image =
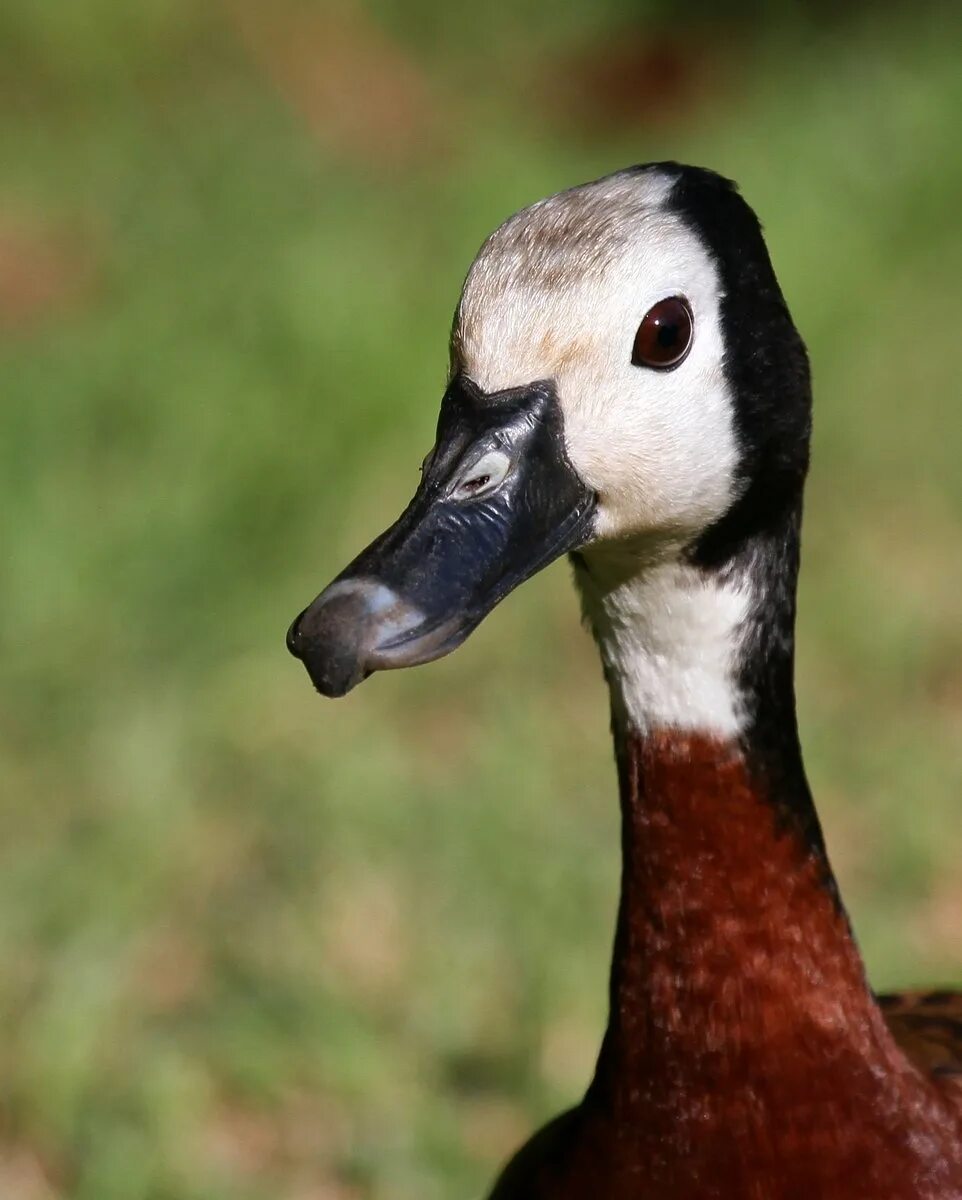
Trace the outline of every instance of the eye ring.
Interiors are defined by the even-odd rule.
[[[633,365],[665,371],[679,366],[688,355],[693,341],[694,319],[689,302],[683,296],[671,296],[659,301],[650,308],[639,325],[634,338],[631,361]]]

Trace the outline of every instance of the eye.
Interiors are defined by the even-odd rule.
[[[507,454],[500,450],[492,450],[485,454],[464,473],[450,493],[452,499],[463,500],[486,494],[496,489],[503,481],[508,473],[511,463]]]
[[[693,339],[693,317],[690,306],[684,298],[676,296],[659,301],[649,309],[638,328],[634,341],[631,362],[635,365],[667,370],[681,363],[688,353]]]

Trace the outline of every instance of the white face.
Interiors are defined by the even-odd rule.
[[[723,369],[724,345],[720,318],[721,283],[715,264],[697,235],[666,205],[675,177],[651,169],[618,174],[554,196],[514,215],[485,242],[466,279],[452,340],[452,364],[488,392],[553,379],[563,412],[566,446],[573,467],[599,498],[594,538],[577,573],[584,608],[601,647],[619,723],[634,729],[696,729],[734,738],[742,726],[743,710],[733,674],[753,598],[744,580],[713,578],[686,564],[679,550],[728,511],[735,498],[738,461],[733,402]],[[693,337],[687,358],[668,371],[631,363],[638,326],[654,304],[671,297],[684,297],[693,315]]]
[[[721,286],[715,264],[694,232],[664,206],[674,180],[669,174],[649,171],[615,175],[544,200],[510,218],[484,244],[465,281],[452,341],[452,362],[487,392],[554,379],[564,415],[566,447],[573,466],[599,497],[596,533],[599,540],[644,537],[680,545],[724,514],[733,501],[738,457],[731,398],[722,367],[724,349],[719,312]],[[632,347],[640,322],[655,303],[672,296],[685,297],[695,318],[690,354],[676,367],[666,371],[632,364]]]

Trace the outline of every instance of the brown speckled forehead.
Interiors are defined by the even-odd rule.
[[[481,344],[484,324],[491,324],[500,306],[511,305],[515,311],[527,309],[532,313],[604,276],[612,264],[620,259],[637,237],[640,224],[662,209],[676,178],[670,173],[655,170],[622,172],[554,195],[516,213],[485,240],[468,274],[454,322],[451,348],[452,372],[465,368],[466,348]]]

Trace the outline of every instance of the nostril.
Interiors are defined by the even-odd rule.
[[[286,643],[288,651],[295,657],[300,659],[302,656],[302,650],[300,634],[300,628],[301,622],[307,610],[305,609],[296,617],[289,628],[286,637]]]

